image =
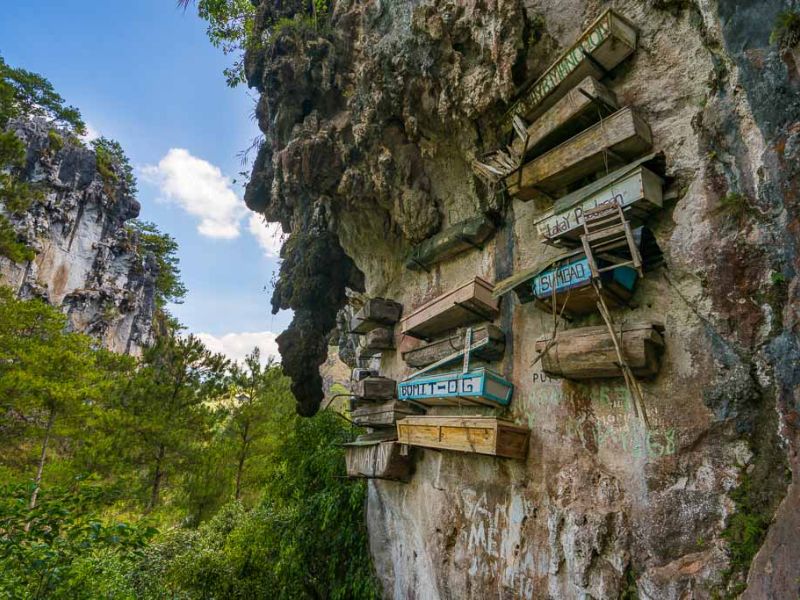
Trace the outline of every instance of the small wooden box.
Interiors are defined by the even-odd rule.
[[[454,333],[430,343],[422,345],[415,349],[403,352],[402,356],[404,361],[410,366],[416,368],[421,368],[443,359],[450,355],[463,350],[466,330],[463,328]],[[505,335],[499,328],[490,324],[475,327],[472,332],[472,357],[487,362],[497,361],[502,359],[505,347]]]
[[[527,428],[493,417],[469,416],[463,417],[420,416],[405,418],[397,423],[398,441],[413,446],[469,452],[525,460],[530,432]]]
[[[347,475],[352,478],[370,478],[406,481],[411,473],[411,465],[410,454],[407,448],[404,449],[402,444],[393,441],[375,442],[356,442],[345,445],[345,455]]]
[[[378,376],[376,377],[369,377],[356,382],[353,386],[353,395],[359,399],[368,400],[386,400],[395,398],[396,390],[396,381],[385,377]]]
[[[402,313],[402,305],[394,301],[381,298],[370,298],[352,319],[350,327],[352,333],[361,334],[365,334],[374,329],[381,326],[390,326],[395,324],[399,320]]]
[[[475,278],[432,300],[417,308],[401,321],[401,330],[404,334],[427,340],[442,332],[483,320],[492,321],[499,313],[499,301],[492,296],[493,285],[479,277]]]
[[[455,224],[414,247],[406,263],[407,268],[414,270],[425,270],[442,261],[474,248],[480,248],[482,244],[494,234],[495,228],[494,223],[484,216],[479,216]]]
[[[652,147],[652,136],[648,124],[630,108],[624,108],[524,165],[521,170],[506,177],[506,184],[510,194],[524,201],[539,198],[551,199],[573,183],[608,167],[616,168],[641,155]]]
[[[617,377],[622,376],[613,342],[606,326],[595,326],[558,332],[555,342],[541,360],[543,371],[549,375],[571,379],[583,379]],[[659,366],[659,358],[664,346],[663,324],[648,322],[624,325],[617,334],[625,360],[637,377],[651,377],[657,374]],[[552,337],[543,335],[536,343],[536,351],[541,354]]]
[[[397,400],[382,401],[384,402],[364,401],[356,401],[353,409],[351,413],[351,418],[356,425],[363,427],[377,428],[386,427],[394,427],[396,421],[408,416],[418,415],[423,411],[415,406],[406,402],[402,402]]]
[[[387,351],[395,349],[394,330],[390,328],[382,327],[377,327],[365,335],[365,339],[364,346],[359,348],[359,356],[364,357],[369,357]]]

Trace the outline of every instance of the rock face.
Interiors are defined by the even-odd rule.
[[[9,216],[20,237],[37,252],[34,260],[19,265],[0,256],[0,272],[2,283],[16,289],[20,298],[40,297],[65,310],[71,329],[95,336],[111,351],[136,354],[151,339],[155,302],[155,282],[158,268],[154,256],[139,251],[138,233],[125,228],[125,221],[138,217],[140,206],[124,184],[106,180],[98,173],[95,152],[69,141],[54,146],[46,123],[35,121],[12,123],[12,128],[27,146],[26,164],[21,179],[37,186],[43,193],[42,199],[35,201],[23,216]]]
[[[800,578],[800,459],[800,253],[800,161],[800,75],[797,49],[769,41],[779,16],[791,3],[777,0],[735,2],[622,0],[613,7],[639,28],[639,48],[607,81],[622,105],[634,106],[651,125],[656,149],[664,151],[669,179],[665,205],[649,221],[666,264],[644,278],[634,298],[637,308],[614,311],[617,321],[651,319],[665,322],[666,349],[659,376],[642,384],[651,425],[645,431],[632,416],[626,388],[619,379],[576,383],[544,377],[533,364],[535,340],[553,327],[551,315],[508,295],[497,323],[507,334],[505,358],[497,367],[516,387],[507,417],[531,427],[531,445],[526,462],[449,452],[421,451],[410,483],[371,482],[367,513],[373,557],[388,598],[639,598],[796,597]],[[257,116],[267,139],[255,164],[246,202],[291,233],[273,306],[295,308],[296,319],[279,344],[303,414],[315,412],[322,394],[314,375],[325,357],[326,338],[351,290],[396,300],[409,310],[476,275],[495,282],[529,266],[547,252],[533,224],[546,207],[493,195],[470,173],[470,159],[498,146],[499,118],[520,85],[536,76],[606,8],[592,0],[341,1],[333,3],[329,25],[274,23],[297,12],[303,4],[262,2],[256,23],[265,47],[246,56],[248,81],[262,93]],[[403,267],[411,246],[445,227],[481,213],[503,221],[493,241],[423,272]],[[410,374],[398,352],[382,355],[382,374],[399,380]],[[596,314],[569,326],[603,324]],[[399,351],[417,343],[397,336]]]

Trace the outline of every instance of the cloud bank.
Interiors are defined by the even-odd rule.
[[[270,357],[279,360],[278,348],[276,340],[277,334],[269,331],[251,332],[231,333],[220,336],[216,336],[208,333],[201,333],[195,334],[206,346],[211,351],[223,354],[232,360],[241,362],[256,346],[260,348],[262,363],[265,364]]]

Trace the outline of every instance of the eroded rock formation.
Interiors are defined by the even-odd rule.
[[[665,266],[642,281],[631,317],[662,320],[666,327],[666,351],[658,378],[642,383],[652,427],[645,433],[631,420],[625,386],[614,380],[580,384],[543,377],[534,362],[534,341],[551,327],[550,315],[506,296],[498,323],[508,334],[502,372],[517,388],[507,416],[532,428],[527,462],[423,450],[410,483],[370,482],[368,516],[373,555],[388,598],[607,598],[635,592],[642,598],[680,598],[743,594],[748,598],[795,597],[800,575],[800,487],[800,359],[798,163],[800,156],[800,75],[797,51],[769,40],[779,14],[792,6],[780,0],[733,2],[621,0],[613,7],[639,28],[639,49],[608,81],[622,104],[635,107],[651,124],[655,147],[665,154],[669,180],[666,205],[649,222],[665,258]],[[248,82],[262,93],[257,114],[266,138],[254,167],[246,202],[290,233],[273,307],[295,309],[296,319],[279,343],[303,415],[315,412],[322,396],[317,370],[348,288],[399,301],[409,310],[476,274],[494,282],[530,265],[546,251],[533,224],[543,207],[490,194],[470,172],[470,159],[498,146],[499,119],[519,86],[539,74],[607,5],[589,0],[397,1],[345,1],[334,2],[328,23],[277,21],[295,15],[304,4],[261,2],[258,23],[264,47],[247,55]],[[423,272],[403,267],[410,247],[446,226],[482,212],[504,223],[492,242]],[[409,374],[398,352],[383,355],[382,374],[399,379]],[[581,323],[600,324],[596,315]]]
[[[50,127],[42,121],[13,123],[12,128],[27,147],[27,157],[21,179],[36,186],[43,194],[23,215],[8,215],[17,233],[37,254],[32,261],[16,264],[0,256],[1,282],[15,289],[21,298],[40,297],[65,310],[71,329],[95,336],[109,349],[117,352],[136,353],[151,340],[155,301],[155,285],[158,266],[153,256],[140,251],[137,233],[125,227],[125,222],[139,215],[140,206],[120,177],[118,181],[107,180],[98,172],[95,152],[57,136],[50,135]]]

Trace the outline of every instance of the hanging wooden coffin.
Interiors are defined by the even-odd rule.
[[[586,314],[596,311],[597,296],[591,283],[591,273],[587,258],[581,250],[577,256],[536,274],[529,283],[533,298],[544,304],[548,310],[552,310],[553,288],[555,288],[556,311],[560,312],[563,308],[566,313],[572,315]],[[602,273],[601,293],[609,308],[626,306],[632,296],[639,276],[634,268],[624,266]],[[600,268],[608,267],[611,263],[598,258],[597,263]]]
[[[471,280],[417,308],[401,321],[401,330],[404,334],[427,340],[440,333],[483,320],[492,321],[499,312],[499,303],[492,295],[493,285],[478,276]]]
[[[662,206],[662,179],[640,163],[655,156],[651,155],[644,159],[622,168],[595,182],[561,199],[536,222],[537,231],[546,243],[559,246],[578,246],[583,232],[583,211],[605,204],[616,203],[622,206],[626,216],[639,220],[644,219],[648,213]]]
[[[414,270],[427,270],[434,265],[473,248],[481,249],[483,243],[494,234],[495,226],[493,222],[484,216],[463,221],[452,226],[415,246],[406,264],[407,268]]]
[[[371,376],[354,383],[353,388],[353,395],[359,399],[368,400],[387,400],[395,397],[396,389],[396,384],[395,380],[379,376]]]
[[[618,365],[619,361],[612,339],[606,326],[580,328],[558,332],[555,342],[544,355],[541,360],[543,371],[548,375],[573,379],[581,379],[621,377],[622,373]],[[623,355],[628,365],[637,377],[651,377],[656,375],[659,367],[659,358],[664,346],[663,325],[657,323],[648,322],[624,325],[617,333]],[[540,338],[536,343],[536,353],[542,353],[552,337],[548,335]]]
[[[359,356],[364,357],[374,356],[385,351],[393,350],[395,348],[394,337],[394,329],[383,327],[377,327],[365,335],[364,347],[359,348]]]
[[[403,381],[398,384],[398,399],[411,401],[428,406],[469,404],[473,403],[494,406],[505,406],[509,404],[513,393],[513,385],[493,371],[483,368],[471,370],[472,371],[425,376]]]
[[[530,121],[535,119],[585,77],[592,76],[600,79],[636,50],[637,34],[635,27],[627,20],[610,9],[605,12],[582,34],[580,38],[553,63],[541,77],[525,90],[520,93],[518,98],[504,116],[502,126],[504,132],[510,132],[512,128],[512,120],[515,115]]]
[[[361,334],[365,334],[374,329],[381,326],[390,326],[395,324],[400,318],[402,311],[402,305],[394,301],[381,298],[370,298],[351,320],[351,333]]]
[[[356,401],[351,412],[351,418],[356,425],[363,427],[377,428],[386,427],[394,427],[396,421],[406,416],[419,414],[423,412],[421,408],[409,403],[396,400],[382,401],[384,402],[362,401]]]
[[[462,417],[420,416],[405,418],[397,423],[398,439],[401,443],[422,447],[476,453],[522,460],[526,458],[530,432],[527,428],[493,417],[468,416]]]
[[[543,114],[527,127],[527,140],[523,141],[519,136],[515,136],[511,146],[514,154],[518,156],[538,155],[577,134],[582,130],[614,112],[618,107],[614,93],[599,83],[594,77],[588,76],[580,82]]]
[[[512,291],[516,293],[521,303],[536,301],[543,309],[552,310],[553,288],[555,288],[556,309],[570,315],[577,315],[595,312],[597,299],[591,283],[591,274],[587,259],[582,249],[576,249],[546,260],[531,268],[516,274],[498,283],[495,295],[501,296]],[[629,267],[619,267],[602,274],[601,293],[609,308],[625,306],[632,295],[638,279],[637,271]],[[600,268],[610,265],[608,261],[597,256],[597,263]]]
[[[404,361],[410,366],[416,368],[422,368],[441,360],[454,353],[463,350],[466,330],[462,328],[452,334],[409,351],[403,352],[402,356]],[[505,348],[505,335],[499,328],[490,324],[473,328],[472,335],[472,357],[486,362],[493,362],[502,359]]]
[[[652,147],[652,138],[649,125],[630,108],[624,108],[524,165],[520,170],[506,177],[506,185],[510,194],[525,201],[537,198],[552,198],[571,184],[583,178],[609,167],[616,168],[640,156]]]
[[[357,442],[345,444],[345,454],[347,473],[348,477],[355,478],[370,478],[406,481],[411,473],[411,463],[408,448],[403,449],[404,445],[394,441],[374,442]]]

